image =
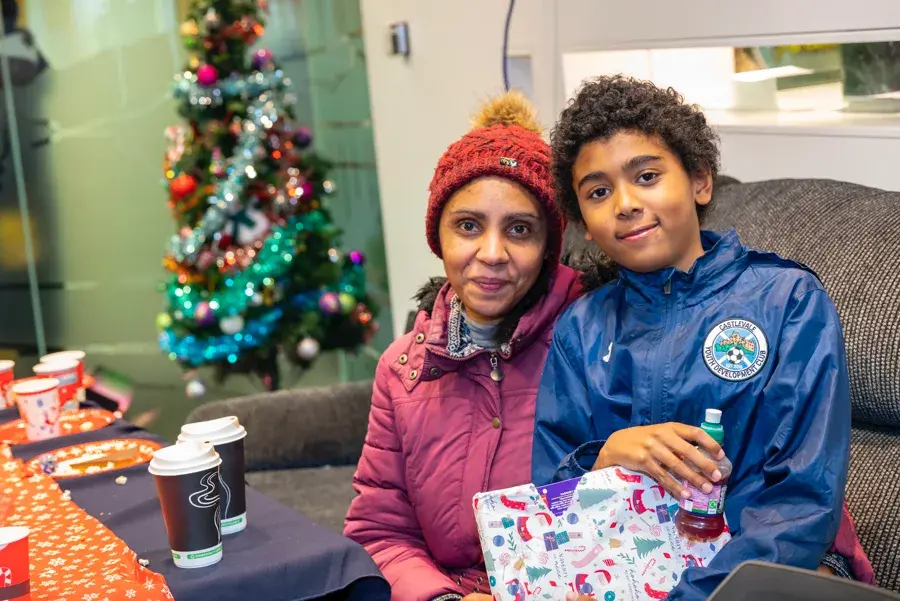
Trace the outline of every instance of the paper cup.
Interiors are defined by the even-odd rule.
[[[85,352],[78,350],[71,350],[47,354],[40,358],[41,363],[53,362],[59,360],[73,360],[78,363],[78,367],[77,382],[78,382],[76,396],[78,402],[84,402],[86,398],[86,392],[84,386],[84,366]]]
[[[25,423],[26,437],[32,441],[49,439],[60,435],[60,404],[58,391],[59,385],[57,380],[53,378],[35,378],[13,382],[11,389],[17,403],[21,417]]]
[[[221,493],[222,521],[222,533],[227,535],[239,532],[247,527],[247,519],[245,485],[245,468],[244,439],[248,432],[240,425],[237,417],[230,416],[223,418],[186,424],[182,428],[177,442],[211,442],[222,460],[219,472]]]
[[[80,363],[73,359],[58,358],[50,361],[38,363],[32,369],[37,376],[53,378],[59,381],[59,395],[62,411],[80,408],[77,394],[81,384],[79,379]]]
[[[179,568],[200,568],[218,563],[222,558],[222,544],[220,508],[219,466],[221,459],[211,444],[190,442],[168,446],[156,451],[148,469],[154,477],[174,563]]]
[[[14,370],[15,362],[10,360],[2,360],[0,363],[0,408],[8,408],[14,406],[15,402],[10,393],[9,388],[14,379]]]
[[[0,599],[12,601],[30,601],[30,585],[28,539],[30,531],[27,527],[15,526],[13,527],[0,527]]]

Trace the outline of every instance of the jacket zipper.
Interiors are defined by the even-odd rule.
[[[671,323],[673,315],[673,302],[671,294],[671,278],[664,283],[663,294],[665,299],[664,308],[664,324],[661,338],[656,350],[657,359],[653,364],[663,366],[656,378],[650,400],[651,416],[651,424],[658,424],[663,422],[663,407],[664,401],[663,397],[664,383],[668,370],[668,360],[671,356],[670,349],[671,344],[663,344],[668,335],[671,341]]]

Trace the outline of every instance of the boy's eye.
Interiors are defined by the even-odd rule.
[[[638,181],[641,183],[649,183],[653,181],[659,177],[659,174],[652,172],[646,172],[638,175]]]
[[[589,198],[596,199],[600,199],[604,198],[609,195],[609,189],[604,187],[599,187],[592,190],[588,195]]]

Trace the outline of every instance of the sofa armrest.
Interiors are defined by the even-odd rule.
[[[185,422],[193,422],[234,415],[249,432],[244,442],[247,470],[275,469],[354,464],[358,461],[365,438],[373,383],[369,380],[323,387],[291,389],[211,402],[203,405],[192,411]]]

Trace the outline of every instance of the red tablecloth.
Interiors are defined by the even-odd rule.
[[[32,475],[20,460],[12,458],[8,445],[0,444],[0,506],[8,506],[9,513],[4,518],[0,514],[0,524],[7,526],[25,526],[30,529],[29,552],[32,601],[160,601],[172,598],[164,577],[140,565],[136,554],[111,531],[72,502],[53,478],[43,474]]]

